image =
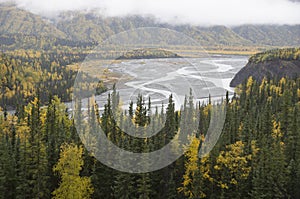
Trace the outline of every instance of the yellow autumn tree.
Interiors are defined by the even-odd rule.
[[[185,155],[187,159],[187,161],[185,165],[185,173],[183,177],[183,180],[182,187],[178,188],[178,192],[183,192],[186,197],[191,198],[205,198],[206,196],[203,185],[204,180],[207,181],[213,182],[213,180],[210,175],[210,171],[209,156],[205,156],[200,159],[198,154],[199,150],[200,140],[199,138],[194,137],[191,139],[191,143]],[[201,140],[204,140],[203,136]]]
[[[80,174],[83,164],[83,160],[82,156],[83,152],[83,147],[81,146],[79,147],[74,144],[65,144],[61,147],[60,158],[58,162],[54,167],[52,171],[58,172],[61,177],[61,181],[60,185],[53,193],[54,199],[87,199],[91,198],[93,191],[91,180],[89,177],[81,177]]]
[[[251,90],[254,83],[254,81],[252,77],[253,76],[250,76],[247,81],[246,88],[247,90],[246,91],[247,95],[250,95],[251,94]]]
[[[220,172],[222,173],[226,173],[226,176],[220,176],[220,179],[218,181],[218,185],[223,189],[228,189],[233,186],[233,187],[238,188],[239,184],[242,181],[247,179],[249,175],[251,170],[251,166],[248,162],[252,160],[252,157],[256,155],[258,151],[258,149],[256,146],[255,141],[252,141],[251,146],[252,150],[252,154],[245,154],[244,147],[245,149],[245,144],[241,141],[237,141],[236,143],[229,145],[226,146],[226,151],[221,151],[219,155],[216,160],[216,164],[214,167],[215,170],[220,171],[227,171],[225,172]]]

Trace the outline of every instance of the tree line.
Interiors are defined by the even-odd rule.
[[[8,107],[13,107],[18,109],[21,106],[25,105],[32,100],[39,93],[39,99],[43,105],[48,101],[49,95],[58,95],[62,101],[70,101],[74,83],[77,74],[77,70],[69,66],[70,64],[77,63],[84,60],[87,54],[76,51],[59,51],[61,50],[43,52],[30,50],[27,51],[23,50],[17,50],[19,51],[9,52],[0,55],[0,77],[1,81],[0,86],[1,91],[0,100],[0,104],[4,109]],[[94,83],[97,79],[86,74],[81,75],[85,83],[84,87],[96,88],[100,93],[105,91],[106,87],[101,83]]]
[[[290,61],[295,60],[300,60],[300,48],[285,48],[283,49],[274,49],[256,54],[250,57],[249,62],[252,63],[260,63],[269,61],[282,60]]]

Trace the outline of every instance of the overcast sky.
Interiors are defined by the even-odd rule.
[[[100,9],[102,14],[109,16],[123,16],[131,14],[152,15],[164,22],[177,23],[189,23],[195,25],[225,25],[256,24],[300,24],[300,0],[9,0],[14,2],[20,7],[28,10],[36,14],[45,15],[54,15],[62,11],[75,10],[79,10]],[[0,0],[0,2],[4,2],[8,0]]]

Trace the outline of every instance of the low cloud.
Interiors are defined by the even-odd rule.
[[[97,10],[102,14],[108,16],[144,15],[151,15],[164,22],[175,23],[187,23],[195,25],[230,25],[228,26],[246,24],[300,24],[300,5],[299,0],[160,0],[162,1],[154,0],[53,0],[49,1],[37,0],[11,0],[19,7],[39,15],[54,16],[63,11],[84,10]],[[7,0],[0,0],[0,2],[7,2]]]

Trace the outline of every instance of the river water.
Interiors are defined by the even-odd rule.
[[[247,56],[228,55],[212,55],[211,57],[203,58],[179,58],[126,60],[119,63],[110,64],[108,67],[109,71],[121,74],[125,77],[119,80],[116,84],[117,91],[119,92],[121,101],[124,109],[128,109],[128,105],[131,100],[135,101],[138,95],[141,94],[146,98],[150,97],[153,107],[157,106],[161,106],[162,103],[167,104],[170,94],[172,94],[175,102],[176,110],[180,109],[186,95],[189,95],[191,88],[193,96],[196,101],[208,99],[208,96],[211,95],[212,99],[216,99],[225,96],[227,90],[231,95],[235,90],[228,85],[238,71],[247,64],[248,58]],[[106,102],[109,91],[107,92],[95,97],[95,99],[101,110]],[[82,100],[83,108],[87,106],[87,99]],[[66,103],[67,107],[71,108],[72,104],[70,103]]]

